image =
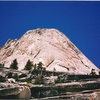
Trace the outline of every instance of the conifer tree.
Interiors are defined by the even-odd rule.
[[[43,67],[43,63],[41,62],[39,62],[37,66],[38,68],[36,69],[41,70],[43,69],[42,65]]]
[[[27,70],[31,70],[33,66],[32,62],[29,60],[28,60],[26,64],[24,69]]]
[[[11,69],[16,69],[17,71],[18,67],[18,64],[17,59],[14,59],[10,66]]]
[[[43,68],[43,63],[41,62],[39,62],[37,66],[37,71],[38,69],[41,73],[42,76]]]

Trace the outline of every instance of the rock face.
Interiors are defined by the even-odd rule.
[[[46,70],[53,71],[54,69],[57,71],[62,72],[66,72],[70,74],[89,74],[93,68],[98,74],[98,70],[99,70],[92,62],[88,60],[76,46],[61,32],[55,29],[35,29],[37,30],[32,30],[28,31],[18,40],[8,40],[5,45],[5,46],[0,49],[0,63],[3,63],[8,67],[14,59],[17,59],[18,62],[19,70],[23,69],[26,63],[29,59],[35,64],[35,63],[42,62],[46,68]]]

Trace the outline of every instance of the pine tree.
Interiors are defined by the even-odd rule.
[[[33,66],[32,62],[29,60],[28,60],[26,64],[24,69],[27,70],[31,70]]]
[[[41,62],[39,62],[37,66],[38,71],[39,70],[42,70],[43,69],[42,65],[43,67],[43,63]]]
[[[17,59],[14,59],[10,66],[11,69],[16,69],[17,71],[18,67],[18,64]]]
[[[43,63],[41,62],[39,62],[37,66],[37,71],[38,69],[41,73],[42,76],[43,68]]]

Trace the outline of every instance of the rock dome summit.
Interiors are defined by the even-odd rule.
[[[42,29],[38,28],[40,29],[31,30],[27,31],[20,39],[12,40],[8,40],[2,48],[0,48],[0,63],[6,64],[4,65],[7,67],[9,67],[11,63],[14,59],[17,59],[18,63],[19,70],[23,70],[26,63],[29,59],[34,63],[32,64],[37,64],[38,62],[42,62],[44,67],[49,71],[53,71],[55,68],[55,71],[60,72],[65,72],[71,74],[89,74],[93,68],[94,70],[95,68],[96,73],[98,73],[99,69],[85,56],[84,55],[63,33],[56,29]]]

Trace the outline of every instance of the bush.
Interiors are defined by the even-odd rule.
[[[7,78],[12,78],[13,73],[12,72],[8,72],[6,75]]]
[[[15,73],[14,72],[13,77],[17,82],[19,77],[17,73]]]
[[[18,77],[20,78],[27,77],[27,75],[26,74],[22,74]]]
[[[0,75],[0,82],[5,82],[6,80],[6,78]]]
[[[96,75],[95,69],[92,69],[90,75]]]
[[[0,63],[0,68],[3,68],[4,66],[5,65]]]
[[[36,76],[35,80],[35,84],[43,84],[43,81],[42,76]]]

